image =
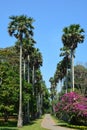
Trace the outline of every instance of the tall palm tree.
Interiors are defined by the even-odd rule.
[[[38,68],[39,70],[41,65],[42,67],[43,58],[42,60],[42,55],[38,48],[34,48],[34,52],[30,55],[31,63],[30,61],[30,66],[32,70],[32,93],[34,98],[35,94],[35,88],[36,90],[35,85],[36,81],[37,83],[38,84],[37,78],[38,80],[37,75]],[[40,94],[38,90],[37,88],[37,93]],[[39,79],[39,83],[40,81],[42,79]],[[33,115],[33,110],[32,112],[32,117]],[[39,87],[41,86],[39,85],[38,85]],[[40,74],[38,75],[40,76]],[[38,77],[40,78],[42,77]],[[33,105],[32,104],[32,106],[33,106]]]
[[[31,53],[33,53],[34,49],[34,43],[36,43],[32,41],[34,40],[30,38],[28,39],[23,39],[23,43],[22,41],[23,47],[23,56],[24,70],[24,80],[26,80],[25,78],[26,76],[26,72],[25,74],[26,70],[27,69],[27,81],[29,85],[30,83],[30,67],[29,69],[30,57]],[[28,101],[26,105],[25,106],[25,112],[24,119],[25,121],[23,122],[28,123],[29,123],[30,118],[29,117],[29,98]],[[27,64],[27,65],[26,66],[26,64]],[[28,68],[26,68],[26,67],[27,67]]]
[[[22,109],[22,39],[25,38],[29,38],[32,34],[33,36],[33,31],[31,30],[35,28],[33,27],[32,24],[34,20],[31,18],[27,18],[27,16],[22,15],[20,16],[13,16],[9,17],[11,21],[8,26],[8,31],[10,36],[15,36],[15,39],[16,37],[18,41],[19,39],[20,45],[20,89],[19,104],[19,111],[18,118],[18,122],[17,126],[20,127],[24,126],[23,125]]]
[[[24,44],[24,49],[23,50],[25,59],[24,57],[25,60],[27,57],[27,81],[29,85],[30,82],[30,66],[29,68],[30,60],[30,55],[33,53],[34,49],[34,45],[35,41],[32,39],[28,39],[30,40],[26,40],[26,42]],[[26,122],[24,123],[29,123],[30,118],[28,117],[30,117],[29,114],[29,101],[28,99],[27,107],[27,111],[25,115],[26,119],[25,118]]]
[[[40,116],[41,116],[42,112],[41,102],[42,90],[43,89],[42,86],[42,76],[40,68],[39,67],[36,71],[35,69],[35,86],[36,100],[36,104],[37,112],[37,116]],[[40,115],[38,115],[38,114],[39,114]]]
[[[38,48],[35,48],[33,53],[32,53],[30,57],[31,61],[30,65],[32,69],[32,78],[33,92],[33,96],[34,94],[34,89],[35,75],[35,70],[36,70],[41,67],[39,66],[42,66],[42,55],[39,50]]]
[[[66,88],[66,92],[67,94],[68,84],[68,70],[70,67],[70,52],[69,48],[65,47],[64,47],[60,49],[62,51],[60,55],[61,56],[65,57],[63,59],[63,63],[62,64],[64,65],[63,70],[65,67],[66,71],[65,78],[66,82],[65,80],[66,85],[65,83]]]
[[[51,95],[52,105],[52,113],[54,113],[54,108],[53,110],[54,104],[54,99],[56,95],[56,93],[55,95],[56,89],[54,77],[50,77],[49,81],[51,86],[50,89],[51,93],[50,97]]]
[[[62,41],[64,46],[68,47],[70,49],[71,53],[71,82],[73,83],[71,83],[73,91],[74,91],[74,54],[75,50],[77,47],[78,43],[83,43],[84,39],[84,34],[83,36],[84,30],[82,28],[81,29],[79,24],[73,24],[68,27],[65,27],[63,30]]]

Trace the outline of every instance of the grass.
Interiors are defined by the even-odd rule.
[[[81,130],[87,130],[87,126],[84,126],[72,125],[63,121],[64,120],[59,120],[54,116],[52,114],[52,117],[56,124],[59,126],[70,128]]]
[[[16,125],[17,125],[17,121],[9,121],[6,123],[2,121],[0,121],[0,130],[48,130],[46,129],[41,127],[41,124],[43,117],[42,118],[32,121],[30,124],[26,125],[21,128],[17,128]]]
[[[2,121],[4,120],[0,120],[0,130],[18,130],[17,126],[16,128],[17,124],[17,121],[15,120],[10,120],[7,122]]]
[[[12,121],[4,122],[0,121],[0,130],[18,130],[17,126],[16,128],[17,124],[16,126],[17,122],[16,121]]]
[[[41,118],[36,120],[32,122],[30,122],[32,123],[26,126],[24,126],[18,130],[48,130],[46,129],[41,127],[41,123],[43,118]]]

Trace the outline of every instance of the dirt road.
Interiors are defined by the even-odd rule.
[[[76,129],[67,128],[56,125],[56,124],[53,120],[50,114],[46,114],[41,124],[41,125],[43,128],[47,128],[49,130],[74,130]]]

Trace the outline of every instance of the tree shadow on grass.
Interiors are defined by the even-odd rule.
[[[11,120],[13,121],[6,121],[8,122],[0,121],[0,126],[3,126],[6,127],[4,126],[9,127],[16,127],[17,125],[17,121]]]
[[[29,123],[25,123],[24,126],[29,126],[27,125],[31,126],[30,125],[32,126],[34,123],[35,125],[38,119],[44,119],[41,117],[39,118],[37,118],[32,120],[31,119]]]
[[[1,128],[0,126],[0,130],[19,130],[16,128],[6,128],[8,127],[4,128],[6,127]]]
[[[5,123],[2,119],[0,122],[0,130],[19,130],[15,127],[17,127],[17,121],[13,121],[15,120],[6,122]]]
[[[24,126],[32,125],[36,123],[37,119],[33,120],[32,119],[29,123],[25,123]]]

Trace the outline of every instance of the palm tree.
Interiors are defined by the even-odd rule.
[[[24,54],[25,60],[27,57],[27,81],[29,85],[30,83],[30,70],[29,66],[30,62],[31,58],[30,60],[30,56],[34,51],[34,45],[35,41],[33,39],[29,39],[29,41],[28,39],[24,45]],[[29,123],[30,118],[29,117],[29,102],[28,100],[27,107],[27,111],[25,116],[26,118],[26,123]],[[26,43],[27,43],[27,44],[26,45]]]
[[[67,94],[68,84],[68,70],[70,67],[70,52],[69,48],[68,48],[64,46],[64,47],[60,49],[62,51],[60,55],[61,56],[65,57],[63,59],[62,65],[63,64],[64,65],[63,70],[65,68],[66,69],[65,80],[66,80],[65,83],[66,88],[66,92]]]
[[[30,55],[31,63],[30,61],[30,66],[32,70],[32,93],[34,98],[35,94],[35,83],[39,84],[37,83],[40,82],[41,79],[38,80],[40,81],[36,80],[38,79],[37,76],[37,72],[40,68],[41,65],[42,67],[43,58],[42,60],[42,55],[39,50],[38,48],[34,48],[34,52]],[[37,93],[39,93],[38,90],[37,88]],[[32,117],[33,115],[33,110],[32,112]],[[42,76],[40,74],[39,74],[39,76]],[[39,85],[38,85],[39,87],[41,86]],[[33,103],[32,106],[33,108]],[[42,77],[40,77],[38,77],[40,78]]]
[[[82,28],[81,29],[79,24],[74,24],[72,25],[68,26],[70,27],[65,27],[63,30],[62,41],[64,46],[68,47],[70,49],[71,53],[71,81],[72,83],[71,84],[74,92],[74,54],[75,50],[77,47],[78,43],[83,43],[84,39],[84,34],[83,36],[84,30]]]
[[[41,115],[42,113],[42,109],[41,105],[42,99],[41,101],[42,97],[41,98],[42,94],[42,90],[43,92],[42,83],[42,76],[40,68],[39,67],[36,71],[35,69],[35,85],[36,99],[36,104],[37,112],[37,116],[42,116]],[[40,115],[38,115],[38,114],[39,114]]]
[[[34,89],[35,75],[35,70],[36,70],[41,67],[39,66],[42,66],[42,55],[39,50],[38,48],[35,48],[33,53],[32,53],[30,57],[31,61],[30,66],[31,64],[32,72],[32,78],[33,92],[33,96],[34,94]]]
[[[15,36],[15,39],[16,37],[18,41],[19,39],[20,45],[20,94],[19,98],[20,96],[19,101],[19,111],[18,118],[18,122],[17,126],[20,127],[24,126],[23,125],[23,121],[22,117],[23,119],[22,114],[22,42],[23,38],[28,38],[33,35],[32,29],[34,29],[34,26],[33,28],[32,24],[34,20],[31,18],[27,18],[27,16],[22,15],[20,16],[13,16],[9,17],[11,21],[8,26],[8,31],[10,36]]]
[[[52,102],[52,113],[54,113],[54,108],[53,110],[54,104],[54,99],[56,95],[56,87],[54,77],[50,77],[49,81],[51,86],[50,88],[51,94],[50,94]]]

